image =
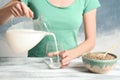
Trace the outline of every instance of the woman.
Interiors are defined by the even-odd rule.
[[[98,1],[99,0],[20,0],[22,1],[16,0],[14,0],[5,6],[3,11],[11,12],[6,14],[8,15],[1,18],[3,19],[2,23],[4,23],[9,19],[11,15],[14,15],[16,17],[24,16],[36,19],[40,16],[43,16],[49,21],[50,25],[48,28],[49,28],[51,32],[53,32],[56,36],[58,44],[60,42],[62,42],[64,44],[64,48],[65,50],[60,53],[60,55],[62,59],[61,64],[62,62],[62,67],[64,67],[68,65],[72,59],[73,59],[79,56],[83,53],[90,51],[94,47],[96,38],[96,7],[97,9],[100,5]],[[29,52],[28,56],[33,57],[35,57],[44,56],[45,52],[46,44],[47,42],[52,40],[52,38],[47,36],[39,43],[39,44],[29,51]],[[83,18],[84,25],[85,39],[82,43],[78,45],[77,42],[77,37],[81,23]],[[57,54],[51,54],[48,56],[53,56]]]

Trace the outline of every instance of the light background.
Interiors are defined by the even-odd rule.
[[[120,8],[119,3],[120,5],[120,0],[99,0],[101,4],[101,7],[98,9],[97,14],[97,40],[96,45],[94,49],[91,51],[105,51],[113,45],[114,45],[118,46],[110,52],[117,54],[119,57],[120,55],[120,15],[119,17],[120,12]],[[7,44],[5,38],[4,34],[8,27],[12,26],[11,25],[21,21],[26,20],[26,18],[17,18],[12,21],[14,22],[10,21],[5,24],[6,25],[0,26],[0,57],[23,57],[27,56],[27,53],[23,54],[14,54]],[[78,37],[79,42],[82,42],[84,40],[83,27],[80,30],[80,35]],[[8,1],[11,1],[9,0],[0,0],[0,7],[4,6]]]

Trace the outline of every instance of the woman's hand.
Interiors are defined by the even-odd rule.
[[[63,51],[59,54],[62,59],[61,61],[62,67],[65,67],[69,65],[71,61],[72,60],[80,56],[81,54],[78,53],[78,49],[77,51],[75,47],[74,49],[68,50]]]
[[[72,58],[73,54],[72,56],[70,52],[65,50],[66,51],[63,51],[59,54],[61,58],[61,63],[63,68],[69,65],[71,60],[74,58]]]
[[[21,0],[13,0],[11,1],[7,4],[1,8],[0,9],[0,25],[2,25],[8,21],[13,15],[16,17],[18,17],[25,16],[29,18],[33,18],[34,16],[33,17],[33,12],[31,11],[29,7],[28,7],[23,3],[19,1]]]
[[[73,53],[73,50],[67,50],[69,51],[65,50],[62,51],[58,52],[60,53],[53,52],[55,53],[49,53],[48,56],[52,56],[50,57],[58,55],[58,53],[61,59],[61,64],[63,68],[69,65],[72,59],[76,58],[76,56],[77,58],[79,54],[77,54]]]
[[[33,12],[29,9],[31,8],[27,7],[25,3],[19,1],[15,1],[13,0],[10,4],[10,10],[12,14],[16,17],[18,17],[25,16],[29,18],[33,18]]]

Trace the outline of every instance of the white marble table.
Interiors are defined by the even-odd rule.
[[[104,74],[97,74],[88,72],[83,66],[82,62],[80,58],[78,59],[73,60],[70,65],[66,68],[62,69],[49,69],[48,67],[43,60],[43,58],[0,58],[0,80],[120,80],[120,59],[118,62],[115,68],[109,72]]]

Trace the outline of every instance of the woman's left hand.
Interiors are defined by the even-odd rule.
[[[60,54],[59,54],[62,59],[61,60],[62,67],[65,67],[69,65],[72,59],[76,58],[77,56],[78,58],[78,53],[77,55],[74,51],[70,50],[66,51],[68,50],[64,50],[63,52],[62,50]]]
[[[76,58],[77,56],[78,58],[78,54],[75,54],[75,52],[71,50],[62,50],[64,51],[60,51],[59,53],[60,59],[61,57],[61,62],[62,68],[63,68],[69,65],[72,59]],[[53,53],[49,53],[48,56],[54,56],[59,55],[55,52]]]

